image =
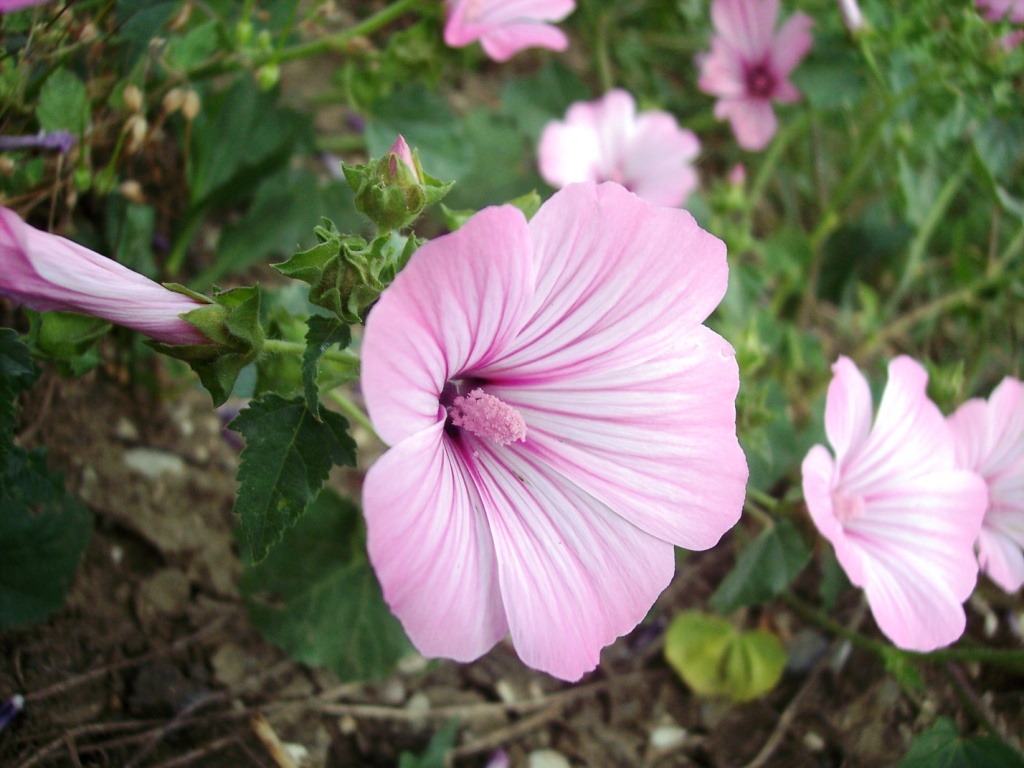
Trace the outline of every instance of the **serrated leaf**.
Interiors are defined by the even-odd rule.
[[[82,135],[90,120],[90,106],[85,85],[75,74],[62,67],[52,73],[40,90],[36,116],[42,128],[47,131],[67,130],[77,135]]]
[[[233,511],[238,515],[254,560],[261,561],[286,530],[298,520],[318,494],[333,465],[355,466],[355,443],[347,433],[348,422],[336,412],[324,410],[318,422],[303,397],[286,398],[270,393],[251,403],[227,426],[243,435],[246,440],[237,477],[240,486]]]
[[[1024,768],[1024,758],[1010,746],[996,737],[975,737],[961,740],[955,722],[941,716],[932,727],[915,738],[909,751],[899,763],[897,768]]]
[[[0,567],[0,629],[12,628],[43,619],[61,606],[72,581],[81,554],[88,542],[92,527],[92,517],[85,505],[64,490],[62,478],[49,472],[44,450],[28,452],[18,446],[8,453],[0,478]]]
[[[342,349],[346,348],[351,340],[351,333],[348,325],[335,318],[313,315],[308,318],[308,330],[305,337],[307,344],[302,363],[302,382],[307,405],[316,419],[320,418],[319,390],[317,384],[320,360],[329,348],[336,344]]]
[[[727,613],[743,606],[756,605],[768,602],[782,593],[809,562],[811,554],[798,532],[789,521],[784,520],[764,531],[746,547],[739,557],[733,569],[722,582],[710,599],[709,604],[720,612]]]
[[[303,663],[327,667],[344,680],[378,679],[391,673],[398,660],[413,650],[401,627],[385,603],[365,551],[365,531],[360,513],[352,503],[326,487],[300,520],[284,534],[281,541],[261,563],[245,566],[240,584],[253,623],[266,637]]]
[[[727,696],[738,702],[750,701],[770,691],[779,681],[786,663],[786,654],[777,636],[765,630],[739,632],[728,620],[696,611],[686,611],[677,615],[670,624],[665,637],[665,656],[671,666],[694,692],[703,696]]]

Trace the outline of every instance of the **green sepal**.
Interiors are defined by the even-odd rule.
[[[525,194],[508,201],[508,204],[518,208],[524,215],[528,222],[537,213],[542,203],[541,196],[534,190]]]
[[[330,220],[324,219],[322,225],[313,229],[320,243],[310,249],[296,253],[286,261],[271,265],[285,276],[303,281],[310,285],[309,299],[311,303],[332,312],[345,323],[352,324],[362,323],[368,310],[423,240],[412,237],[406,238],[393,232],[382,234],[369,243],[363,237],[342,235]]]
[[[536,214],[542,203],[541,197],[535,190],[510,200],[505,203],[519,209],[528,221]],[[452,209],[442,204],[440,208],[446,227],[450,231],[455,231],[461,228],[477,211],[470,209],[464,209],[460,210]]]
[[[396,152],[388,152],[373,164],[352,166],[342,163],[344,175],[355,196],[355,207],[370,219],[382,233],[402,229],[411,225],[428,205],[435,204],[445,197],[455,182],[442,182],[423,171],[417,152],[412,150],[413,164],[411,168]]]
[[[475,210],[467,209],[456,210],[442,204],[440,208],[446,227],[451,233],[461,228],[476,212]]]
[[[216,294],[211,299],[177,284],[164,284],[167,288],[207,303],[184,314],[182,318],[201,331],[213,343],[198,345],[173,345],[147,340],[150,346],[161,353],[187,362],[198,375],[202,383],[211,395],[214,405],[220,405],[227,399],[241,370],[258,358],[263,348],[265,336],[260,320],[260,291],[258,286],[243,287]]]

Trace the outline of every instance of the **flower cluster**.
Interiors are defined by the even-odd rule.
[[[803,487],[808,509],[820,533],[833,544],[838,559],[853,584],[862,587],[880,630],[901,648],[925,652],[952,643],[965,631],[963,604],[975,587],[979,562],[1004,589],[1018,589],[1024,580],[1024,401],[1020,382],[1007,378],[989,401],[971,400],[947,420],[926,394],[927,373],[917,362],[903,355],[890,362],[888,382],[873,424],[871,392],[864,377],[849,358],[842,357],[835,363],[826,403],[825,428],[834,456],[823,446],[814,446],[803,462]]]

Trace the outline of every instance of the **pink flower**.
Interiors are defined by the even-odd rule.
[[[503,62],[522,50],[532,47],[541,47],[563,52],[568,47],[568,38],[561,30],[545,22],[562,20],[575,9],[575,0],[448,0],[450,11],[444,34],[446,44],[453,47],[463,47],[479,40],[486,54],[495,61]]]
[[[1024,0],[976,0],[976,6],[988,21],[999,21],[1008,16],[1010,21],[1016,23],[1024,23]]]
[[[993,392],[989,400],[973,399],[963,404],[948,420],[954,436],[958,464],[961,468],[975,471],[983,477],[988,487],[989,501],[977,542],[979,566],[1007,593],[1017,592],[1024,583],[1024,459],[1024,383],[1007,376]]]
[[[486,208],[455,232],[422,245],[368,316],[363,346],[362,387],[376,432],[391,446],[366,475],[363,495],[369,554],[389,604],[422,654],[468,661],[483,655],[508,632],[524,663],[564,679],[575,680],[597,665],[601,648],[635,627],[673,576],[675,544],[692,550],[712,547],[740,516],[748,468],[734,432],[738,370],[731,345],[701,324],[725,294],[727,275],[724,244],[698,227],[686,211],[652,207],[617,184],[570,185],[547,201],[529,223],[514,206]]]
[[[857,0],[838,0],[841,12],[847,29],[853,34],[864,27],[863,17]]]
[[[717,32],[711,39],[711,51],[702,62],[699,86],[704,92],[719,97],[714,110],[717,119],[729,119],[739,145],[749,151],[758,151],[766,147],[776,131],[777,123],[771,101],[794,102],[802,97],[787,77],[812,46],[812,38],[809,31],[814,21],[804,13],[795,13],[772,35],[779,9],[779,0],[713,0],[711,8],[712,20]]]
[[[872,397],[866,380],[850,359],[842,357],[833,365],[834,376],[828,390],[825,417],[826,433],[835,452],[835,460],[821,444],[811,449],[803,463],[803,489],[810,514],[822,535],[833,544],[838,559],[852,583],[864,588],[870,608],[881,631],[900,648],[926,652],[954,642],[965,630],[963,603],[976,585],[977,566],[972,549],[988,497],[982,480],[976,473],[957,469],[952,433],[940,412],[926,395],[927,373],[917,362],[903,355],[889,363],[889,380],[872,427]]]
[[[37,229],[27,224],[11,210],[0,207],[0,295],[40,311],[53,310],[83,313],[135,329],[159,341],[174,345],[211,343],[204,335],[179,316],[203,305],[196,300],[165,288],[117,263],[67,239]]]
[[[546,126],[541,138],[538,153],[541,174],[548,183],[558,188],[580,181],[614,181],[623,185],[653,205],[679,207],[697,185],[697,173],[690,163],[699,152],[700,144],[694,132],[679,127],[674,117],[663,111],[650,111],[637,115],[634,99],[628,92],[616,88],[597,101],[575,103],[567,110],[565,122],[553,121]]]

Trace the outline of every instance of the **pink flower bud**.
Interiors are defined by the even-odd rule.
[[[40,311],[55,310],[87,314],[140,331],[158,341],[174,345],[195,345],[212,343],[198,330],[180,316],[204,305],[196,299],[174,292],[102,255],[64,238],[37,229],[27,224],[13,211],[0,207],[0,295]]]
[[[864,27],[864,22],[857,0],[839,0],[839,5],[846,27],[851,33],[855,33]]]
[[[729,184],[736,187],[744,187],[746,180],[746,171],[743,163],[736,163],[730,171],[727,177]]]
[[[417,181],[422,181],[419,175],[411,150],[403,136],[399,134],[396,140],[390,149],[388,155],[391,159],[390,169],[392,177],[398,174],[398,169],[395,163],[395,159],[401,160],[412,172]]]

